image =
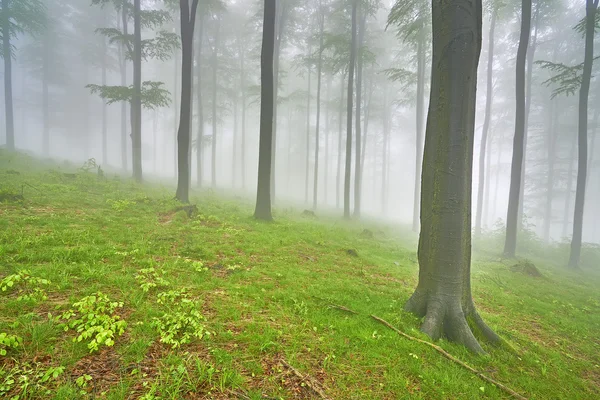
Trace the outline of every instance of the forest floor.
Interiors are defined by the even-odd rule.
[[[93,168],[89,172],[71,165],[45,162],[0,150],[0,354],[0,397],[72,399],[82,398],[245,399],[447,399],[508,398],[507,394],[423,344],[408,340],[369,316],[375,314],[409,335],[428,340],[419,330],[419,320],[401,309],[417,283],[415,236],[390,225],[342,221],[338,217],[303,216],[301,209],[277,208],[274,223],[256,222],[252,217],[252,204],[244,199],[220,197],[210,191],[193,192],[192,201],[198,209],[184,209],[172,199],[174,190],[155,184],[137,185],[125,178],[99,177]],[[566,271],[564,247],[535,245],[528,256],[543,276],[531,276],[527,268],[511,268],[517,261],[500,259],[496,239],[489,237],[474,254],[472,273],[474,300],[486,322],[511,344],[516,352],[483,344],[488,356],[472,355],[462,347],[443,340],[436,343],[457,358],[529,399],[600,399],[600,263],[591,249],[586,254],[586,264],[580,271]]]

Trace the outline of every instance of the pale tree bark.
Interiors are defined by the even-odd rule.
[[[321,92],[322,70],[322,57],[324,49],[324,28],[325,16],[324,11],[319,1],[320,8],[318,12],[319,22],[319,54],[317,66],[317,100],[316,98],[317,106],[316,116],[315,139],[315,152],[313,186],[313,210],[316,210],[317,206],[318,192],[319,156],[320,144],[320,133],[319,131],[320,127],[321,105]]]
[[[340,99],[338,117],[338,138],[337,145],[338,143],[337,156],[336,181],[336,208],[339,209],[341,202],[341,174],[343,139],[343,122],[344,100],[345,78],[344,74],[341,74],[340,79]]]
[[[127,150],[127,110],[128,102],[124,101],[121,104],[121,164],[123,171],[127,171],[128,161]],[[127,63],[125,55],[125,48],[121,43],[118,47],[118,57],[121,81],[121,86],[126,87],[127,85]],[[123,29],[123,33],[127,34],[127,19],[126,8],[122,8],[120,13],[117,17],[117,25],[119,30]]]
[[[505,244],[504,249],[504,255],[508,257],[515,257],[516,253],[517,232],[518,224],[518,212],[520,199],[521,181],[521,172],[523,164],[524,150],[525,122],[525,66],[531,28],[531,0],[522,0],[521,27],[520,39],[517,56],[516,77],[516,115],[515,132],[513,144],[513,154],[511,168],[511,181],[510,185]]]
[[[305,149],[305,203],[308,204],[309,192],[309,177],[310,167],[309,163],[310,145],[310,120],[311,112],[310,114],[311,94],[311,66],[310,61],[307,66],[307,77],[308,81],[307,96],[307,101],[306,108],[307,106],[306,117],[306,126]],[[309,45],[309,55],[312,51]]]
[[[211,161],[212,164],[211,169],[211,177],[212,187],[216,188],[216,166],[217,144],[217,98],[218,84],[217,80],[218,62],[218,55],[220,35],[220,21],[217,16],[216,23],[216,30],[214,40],[214,44],[212,64],[212,78],[213,82],[212,105],[212,126]]]
[[[132,149],[133,177],[137,182],[141,182],[143,178],[142,173],[142,143],[141,136],[142,114],[141,91],[141,53],[142,49],[141,36],[141,20],[140,0],[134,0],[134,37],[133,72],[133,83],[134,91],[132,101],[132,117],[133,121],[132,138]]]
[[[14,115],[13,104],[12,81],[12,59],[11,55],[10,30],[11,21],[9,12],[4,12],[2,15],[2,28],[4,72],[5,108],[6,132],[6,141],[8,151],[15,151]],[[10,10],[10,0],[2,0],[2,6],[3,10]]]
[[[347,120],[346,151],[345,170],[344,193],[344,218],[350,219],[350,194],[351,174],[352,140],[353,91],[354,87],[354,69],[356,60],[357,40],[356,28],[357,24],[357,6],[358,0],[354,0],[352,7],[352,22],[351,27],[352,31],[351,36],[352,37],[351,44],[348,79],[347,102]]]
[[[196,50],[196,56],[197,60],[196,65],[196,73],[197,85],[196,89],[197,99],[196,104],[198,119],[198,124],[196,138],[196,183],[197,187],[202,187],[203,173],[204,125],[204,112],[202,94],[202,69],[201,65],[203,44],[203,35],[205,20],[203,14],[199,16],[198,38]]]
[[[475,237],[481,236],[483,207],[484,201],[484,193],[486,165],[486,148],[491,119],[493,92],[493,79],[494,43],[494,38],[497,14],[497,10],[492,10],[490,28],[488,40],[487,85],[485,114],[479,152],[479,166],[478,177],[479,175],[477,202],[475,230]]]
[[[361,214],[361,142],[361,116],[362,94],[362,81],[363,59],[363,46],[367,13],[362,9],[358,28],[358,36],[356,45],[357,59],[356,82],[356,95],[355,148],[355,170],[354,193],[354,217],[359,218]]]

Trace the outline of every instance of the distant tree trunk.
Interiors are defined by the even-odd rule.
[[[323,170],[324,182],[323,202],[326,206],[328,202],[329,183],[328,180],[329,176],[330,156],[330,115],[329,111],[330,97],[330,89],[331,79],[328,79],[327,82],[326,87],[325,128],[325,155],[324,166]]]
[[[382,161],[382,177],[381,196],[381,200],[382,214],[387,215],[388,202],[387,195],[387,175],[388,151],[390,131],[390,108],[388,102],[388,93],[387,89],[384,89],[383,116],[383,138]]]
[[[443,336],[462,344],[475,353],[484,353],[468,324],[467,319],[481,332],[481,336],[493,342],[499,342],[499,338],[483,321],[476,310],[471,296],[470,273],[471,249],[471,191],[477,72],[477,67],[481,46],[481,0],[457,0],[450,2],[433,2],[433,63],[431,91],[424,152],[421,203],[421,228],[418,253],[419,265],[419,284],[405,306],[406,310],[424,318],[421,330],[435,340]]]
[[[190,137],[193,79],[192,73],[193,65],[193,44],[196,13],[198,4],[198,0],[192,0],[191,11],[190,5],[188,0],[180,0],[180,18],[182,53],[182,63],[181,98],[180,123],[177,135],[178,145],[178,184],[176,194],[176,198],[183,203],[189,203],[190,171]]]
[[[196,104],[198,117],[198,123],[196,141],[196,170],[197,188],[202,186],[203,173],[202,162],[203,164],[204,118],[202,96],[202,66],[201,68],[202,55],[204,22],[204,16],[200,15],[198,31],[198,41],[196,50],[197,58],[196,68],[197,86],[196,90],[197,94],[197,100]]]
[[[157,152],[158,140],[158,110],[154,108],[153,117],[153,170],[154,174],[157,174],[158,170],[157,160],[158,150]]]
[[[49,85],[50,63],[50,46],[52,45],[49,41],[49,36],[45,35],[43,39],[44,45],[42,52],[42,71],[43,75],[42,80],[43,127],[43,155],[48,156],[50,152],[50,128],[49,105]],[[105,74],[103,74],[103,79],[105,79]],[[103,81],[103,85],[106,85],[105,81]],[[103,118],[105,116],[103,108]],[[107,164],[104,161],[103,164]]]
[[[351,173],[352,141],[352,124],[353,102],[353,92],[354,68],[356,60],[357,40],[356,28],[357,22],[357,4],[358,0],[354,0],[352,6],[352,23],[351,27],[352,31],[351,49],[350,54],[348,80],[347,103],[347,122],[346,151],[344,197],[344,218],[349,219],[350,217],[350,195]]]
[[[552,221],[552,202],[554,195],[554,167],[556,155],[556,149],[558,117],[557,100],[552,98],[551,102],[550,113],[550,128],[546,139],[547,141],[547,151],[548,169],[546,185],[546,193],[544,217],[544,224],[543,228],[544,234],[544,241],[548,244],[550,241],[550,233]]]
[[[233,95],[233,131],[232,154],[232,181],[231,183],[233,189],[236,185],[237,166],[238,162],[237,154],[237,150],[239,146],[238,139],[238,94],[236,90]]]
[[[486,106],[479,154],[479,176],[477,202],[475,230],[475,237],[481,236],[482,216],[484,200],[485,170],[486,147],[491,118],[493,91],[493,71],[494,49],[494,37],[496,22],[497,11],[492,9],[491,21],[489,35],[488,51],[487,74]]]
[[[6,132],[6,141],[8,151],[15,151],[14,122],[13,102],[12,83],[12,57],[10,38],[11,38],[10,29],[11,24],[9,12],[2,12],[2,28],[4,71],[5,106]],[[10,0],[2,0],[2,10],[10,10]]]
[[[342,155],[343,133],[343,120],[344,102],[345,76],[342,74],[340,78],[340,87],[341,91],[340,96],[340,100],[338,118],[338,147],[337,158],[336,181],[336,208],[339,209],[341,201],[341,165]]]
[[[241,114],[241,171],[242,189],[245,190],[246,186],[246,178],[245,174],[246,164],[246,111],[245,72],[245,56],[244,45],[240,39],[239,43],[240,59],[240,81],[241,107],[242,105]]]
[[[539,23],[539,12],[541,1],[537,1],[533,21],[533,34],[530,39],[529,47],[527,52],[526,71],[526,89],[525,112],[525,128],[523,150],[523,163],[521,171],[521,182],[519,198],[519,207],[517,219],[518,225],[517,231],[519,231],[523,228],[526,178],[527,158],[527,146],[529,133],[529,119],[532,97],[532,82],[534,59],[535,53],[537,46],[537,35]]]
[[[482,221],[483,226],[487,227],[489,223],[490,199],[490,191],[491,169],[491,157],[493,153],[492,143],[493,141],[491,135],[489,138],[489,142],[486,146],[486,158],[484,190],[484,194],[483,197],[484,201],[483,208],[483,223]]]
[[[274,103],[274,73],[273,60],[274,56],[276,0],[264,0],[264,12],[263,33],[261,57],[261,100],[259,160],[257,196],[254,218],[270,221],[272,220],[271,207],[271,198],[270,189],[272,143]]]
[[[370,120],[371,106],[370,108],[374,88],[373,81],[373,76],[371,75],[369,79],[369,87],[368,98],[365,99],[363,110],[364,116],[363,120],[362,145],[361,155],[360,172],[361,176],[360,178],[361,184],[363,181],[363,173],[365,166],[366,151],[367,149],[369,121]],[[364,86],[367,87],[366,83]],[[375,152],[372,153],[375,155]]]
[[[570,220],[569,216],[571,204],[571,199],[573,192],[573,181],[574,165],[577,147],[577,138],[573,137],[571,144],[570,154],[568,160],[567,185],[565,197],[565,205],[563,217],[562,237],[566,237],[569,227]]]
[[[573,232],[569,262],[569,267],[576,268],[579,266],[581,253],[584,207],[587,177],[588,149],[588,102],[589,92],[594,56],[594,41],[596,14],[599,0],[586,0],[586,22],[584,70],[583,70],[579,101],[578,142],[578,167],[576,193],[573,227]]]
[[[132,145],[133,177],[138,182],[142,182],[142,157],[141,126],[142,109],[141,98],[141,49],[142,45],[141,40],[141,20],[140,0],[134,0],[134,43],[133,66],[133,81],[134,91],[132,101],[132,114],[133,120]]]
[[[211,175],[212,187],[216,188],[216,165],[217,143],[217,91],[218,87],[217,82],[218,58],[218,54],[220,30],[220,21],[217,17],[216,26],[216,31],[214,41],[214,47],[212,65],[213,69],[212,74],[213,85],[212,108],[212,134],[211,161],[212,165],[211,170]]]
[[[364,38],[366,17],[367,13],[361,10],[361,16],[358,28],[358,37],[356,45],[355,43],[357,54],[356,89],[356,97],[355,146],[355,172],[354,195],[354,217],[359,219],[361,212],[361,138],[361,114],[362,80],[363,58],[363,49],[362,49]]]
[[[515,257],[516,251],[518,220],[518,212],[520,199],[521,175],[524,153],[525,119],[525,66],[530,34],[531,16],[531,0],[522,0],[521,29],[517,58],[516,77],[516,115],[515,132],[513,146],[513,153],[511,169],[511,178],[507,218],[506,237],[504,249],[504,255],[508,257]]]
[[[121,104],[121,159],[123,171],[127,171],[128,158],[127,153],[127,108],[128,102],[124,101]],[[124,47],[121,43],[118,47],[118,53],[121,82],[121,86],[127,86],[127,61],[124,53],[125,51]],[[118,30],[122,28],[124,33],[127,34],[127,18],[126,9],[122,7],[120,15],[117,19]]]
[[[499,192],[499,185],[501,173],[501,164],[502,154],[503,150],[501,140],[502,139],[498,138],[498,146],[496,162],[495,186],[494,191],[493,202],[492,213],[492,217],[496,219],[497,211],[497,200],[499,195],[498,190]],[[493,222],[495,223],[495,219]]]
[[[413,217],[413,231],[418,233],[419,227],[419,212],[421,188],[421,168],[423,153],[423,132],[425,92],[426,47],[425,28],[424,26],[419,29],[417,48],[417,94],[416,117],[416,140],[415,179]]]
[[[308,204],[309,190],[309,175],[310,168],[309,164],[310,144],[310,120],[311,80],[311,66],[309,62],[307,72],[308,85],[307,94],[307,102],[306,125],[306,129],[305,168],[305,203]],[[309,55],[312,51],[309,45]]]
[[[313,193],[313,210],[317,209],[318,189],[319,158],[320,137],[319,136],[320,121],[321,105],[321,92],[322,70],[322,57],[324,49],[324,20],[325,18],[324,11],[321,7],[319,11],[319,55],[317,67],[317,100],[316,98],[317,106],[316,118],[315,139],[315,151]]]
[[[107,133],[107,106],[106,101],[102,99],[102,163],[105,167],[108,162],[108,156]],[[104,87],[107,83],[107,49],[106,38],[102,35],[102,65],[101,69],[102,79],[102,84]],[[108,25],[107,20],[107,14],[106,9],[103,14],[103,25],[106,26]]]

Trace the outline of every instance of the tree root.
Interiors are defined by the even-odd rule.
[[[413,341],[424,344],[434,349],[446,358],[459,365],[481,378],[483,380],[494,385],[504,392],[519,400],[527,400],[527,398],[521,395],[504,385],[483,374],[444,350],[441,347],[434,344],[409,335],[396,328],[386,321],[374,315],[370,317],[381,323],[394,331],[401,336]]]
[[[320,396],[323,400],[328,400],[328,398],[320,387],[315,383],[309,377],[302,374],[292,366],[283,359],[279,361],[295,375],[299,378],[314,392]]]

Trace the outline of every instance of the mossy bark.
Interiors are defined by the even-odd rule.
[[[421,226],[418,254],[420,268],[418,286],[404,308],[424,318],[421,330],[435,340],[443,336],[453,341],[463,344],[472,351],[482,353],[482,349],[471,329],[476,328],[487,340],[499,342],[499,338],[483,321],[477,312],[472,300],[470,281],[471,241],[471,195],[477,67],[481,50],[481,32],[482,14],[481,1],[462,0],[451,2],[433,2],[433,72],[423,160],[420,218]]]

